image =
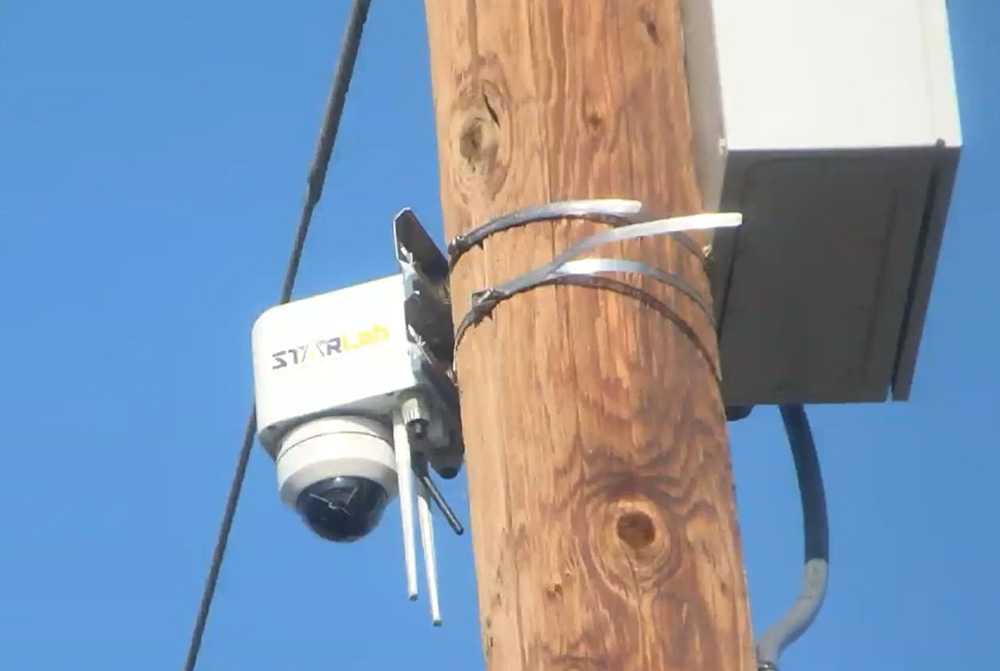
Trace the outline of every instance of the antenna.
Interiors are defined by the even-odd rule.
[[[394,448],[402,524],[404,556],[408,598],[413,601],[418,597],[413,516],[413,482],[411,464],[411,448],[407,428],[407,424],[403,418],[401,409],[395,409],[393,413],[393,430]]]
[[[433,524],[430,508],[430,495],[423,479],[418,479],[416,485],[418,500],[418,518],[422,544],[424,563],[432,621],[434,626],[441,626],[441,618],[438,594],[438,586]]]
[[[416,473],[417,513],[432,621],[435,626],[440,626],[442,621],[440,611],[434,534],[430,505],[432,499],[436,500],[434,487],[427,470],[427,456],[422,452],[413,453],[409,429],[411,423],[404,418],[409,415],[401,407],[393,412],[393,433],[403,533],[404,553],[409,599],[417,599],[416,571],[413,514],[413,477]],[[454,516],[453,512],[444,504],[444,510]],[[419,420],[413,424],[420,425]]]

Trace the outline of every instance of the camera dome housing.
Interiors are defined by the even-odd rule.
[[[338,542],[355,541],[369,534],[378,524],[388,504],[398,493],[391,429],[380,421],[358,417],[324,417],[305,422],[288,433],[281,442],[276,461],[279,491],[283,501],[297,512],[314,533],[327,540]]]
[[[338,542],[354,541],[365,536],[378,525],[389,499],[388,493],[383,486],[374,480],[353,476],[336,476],[311,484],[299,496],[294,506],[305,522],[316,534],[325,539]]]

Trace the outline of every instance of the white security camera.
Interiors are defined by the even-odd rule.
[[[400,496],[409,597],[417,597],[413,534],[413,475],[434,622],[440,623],[429,500],[436,502],[457,534],[463,530],[429,477],[430,468],[446,479],[456,477],[464,457],[456,387],[450,375],[454,337],[446,283],[448,264],[411,211],[403,210],[393,222],[400,274],[272,307],[256,319],[252,334],[253,373],[259,441],[275,461],[280,498],[321,538],[339,542],[356,541],[377,527],[390,500]]]

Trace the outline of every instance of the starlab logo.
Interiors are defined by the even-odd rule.
[[[307,365],[345,354],[352,351],[384,342],[389,339],[389,330],[384,327],[375,325],[370,328],[358,332],[352,335],[340,335],[301,344],[294,347],[276,352],[272,354],[272,370],[285,369]]]

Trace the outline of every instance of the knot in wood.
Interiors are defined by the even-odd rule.
[[[462,128],[459,141],[459,153],[467,163],[472,171],[477,172],[488,170],[495,160],[498,149],[497,139],[488,122],[478,117],[473,117],[466,120]]]
[[[511,161],[512,140],[511,131],[513,121],[510,116],[509,95],[504,72],[498,59],[481,56],[479,60],[457,76],[459,89],[452,107],[448,132],[452,155],[458,159],[450,172],[460,198],[470,204],[493,198],[505,182]]]
[[[617,523],[617,535],[625,544],[635,550],[647,547],[655,540],[656,530],[652,520],[646,513],[639,511],[632,511],[619,516]]]

